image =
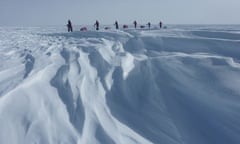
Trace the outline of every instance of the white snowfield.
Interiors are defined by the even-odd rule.
[[[171,26],[167,29],[137,30],[132,29],[124,30],[105,30],[67,33],[65,27],[0,27],[0,144],[240,144],[240,26]]]

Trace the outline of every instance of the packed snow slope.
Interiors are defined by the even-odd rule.
[[[84,32],[76,31],[72,33],[65,32],[65,28],[57,27],[30,27],[24,28],[0,27],[0,144],[240,144],[240,26],[172,26],[167,29],[137,30],[132,29],[124,30],[101,30],[97,32],[93,30]]]

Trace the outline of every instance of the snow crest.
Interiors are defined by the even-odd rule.
[[[193,27],[174,27],[162,30],[131,30],[122,31],[109,30],[66,33],[63,29],[56,27],[39,28],[35,27],[29,28],[13,28],[1,27],[0,32],[0,58],[1,62],[0,69],[0,143],[23,144],[41,143],[48,144],[151,144],[211,144],[215,143],[222,144],[239,144],[240,124],[240,91],[238,87],[240,83],[240,49],[240,36],[238,28],[225,29],[201,28],[197,29]]]

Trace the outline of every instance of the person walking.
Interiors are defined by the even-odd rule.
[[[68,32],[72,32],[73,30],[72,24],[70,20],[68,20],[68,25],[67,23],[68,31]]]
[[[117,21],[115,21],[115,24],[114,24],[117,30],[118,28],[119,30],[119,26]]]
[[[97,19],[94,25],[95,28],[96,26],[96,30],[99,30],[99,23]]]
[[[162,23],[161,20],[159,24],[161,30],[162,27]]]
[[[151,23],[149,21],[148,24],[147,23],[149,30],[151,27]]]
[[[136,30],[137,24],[136,19],[133,23]]]

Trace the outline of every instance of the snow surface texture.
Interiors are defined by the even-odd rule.
[[[20,28],[0,27],[0,144],[154,144],[240,144],[240,138],[240,28],[236,26],[173,26],[163,30],[137,30],[131,29],[123,31],[108,30],[66,33],[66,29],[55,27],[37,28],[39,27]]]

